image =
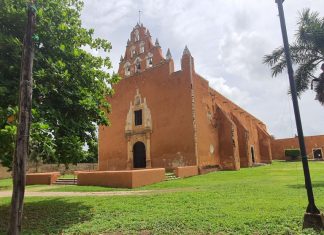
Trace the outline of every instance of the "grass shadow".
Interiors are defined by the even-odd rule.
[[[287,187],[297,189],[305,188],[305,184],[303,183],[299,183],[301,184],[297,184],[287,185]],[[324,187],[324,182],[312,182],[312,186],[313,188],[317,188]]]
[[[65,199],[52,198],[40,200],[39,198],[36,198],[24,203],[23,226],[23,234],[63,234],[63,230],[67,229],[73,225],[81,224],[86,221],[90,220],[91,216],[90,207],[83,204],[79,202],[70,202]],[[9,204],[0,206],[0,234],[5,234],[8,225],[10,205]]]

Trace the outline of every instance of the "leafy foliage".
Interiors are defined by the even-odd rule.
[[[105,114],[111,110],[106,98],[113,93],[110,85],[118,81],[118,76],[107,72],[111,67],[111,63],[107,54],[111,48],[110,43],[103,39],[93,37],[94,30],[82,28],[80,15],[83,5],[82,0],[37,0],[37,26],[35,38],[35,54],[33,74],[33,107],[35,111],[32,123],[36,123],[32,129],[32,140],[47,140],[42,146],[35,142],[31,146],[37,155],[32,154],[33,159],[43,159],[53,161],[53,155],[55,151],[56,162],[66,164],[72,162],[76,163],[82,160],[87,156],[92,154],[85,150],[84,145],[93,146],[97,138],[96,133],[97,125],[106,125],[110,124]],[[20,68],[20,61],[25,24],[26,0],[13,1],[7,0],[1,0],[0,6],[0,112],[7,113],[10,108],[17,106]],[[8,116],[2,115],[0,121],[2,130],[10,129],[6,123]],[[0,156],[4,154],[4,144],[0,142]],[[99,56],[92,55],[90,51],[99,51]],[[95,151],[92,147],[88,151]],[[8,130],[6,135],[10,136]]]
[[[317,12],[311,12],[310,9],[306,9],[300,13],[297,32],[295,36],[295,41],[290,46],[292,62],[297,66],[295,73],[296,87],[299,95],[308,89],[313,79],[317,79],[316,72],[321,63],[324,63],[324,16],[322,19]],[[270,54],[264,56],[264,63],[269,65],[271,68],[273,78],[274,77],[282,73],[287,67],[285,55],[283,46],[276,49]],[[322,105],[324,105],[324,86],[319,82],[315,89],[317,94],[317,98]]]
[[[285,155],[286,159],[296,160],[300,157],[301,157],[300,149],[285,149]]]

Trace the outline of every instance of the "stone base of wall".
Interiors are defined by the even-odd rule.
[[[221,166],[216,165],[214,166],[202,167],[200,166],[198,170],[199,170],[199,173],[200,175],[205,174],[216,171],[223,170],[219,167]]]
[[[26,175],[26,185],[42,184],[46,185],[50,185],[54,183],[58,178],[60,175],[60,173],[58,172],[49,172],[45,173],[31,173]]]
[[[105,186],[119,188],[132,188],[139,187],[159,182],[163,181],[165,178],[165,168],[154,168],[152,169],[126,170],[120,171],[105,171],[87,172],[83,172],[77,171],[77,184],[85,186],[85,185],[90,186]]]
[[[198,175],[198,167],[196,166],[186,166],[184,167],[178,167],[175,169],[175,173],[178,178],[182,178]]]

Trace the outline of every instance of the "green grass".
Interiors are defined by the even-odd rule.
[[[239,171],[227,171],[217,172],[185,179],[169,181],[143,187],[135,190],[170,189],[176,189],[180,192],[173,192],[140,196],[86,197],[65,197],[59,198],[31,197],[25,199],[24,214],[24,234],[94,234],[120,232],[124,234],[138,234],[142,232],[157,234],[292,234],[317,234],[312,230],[301,230],[303,216],[307,203],[306,193],[303,183],[304,183],[301,162],[286,163],[282,162],[275,162],[271,166],[243,169]],[[310,162],[310,166],[314,188],[316,203],[320,210],[324,212],[324,162]],[[0,234],[4,233],[8,220],[9,198],[0,198]],[[85,187],[84,190],[112,190],[104,187]],[[75,186],[74,190],[82,186]]]
[[[63,174],[65,175],[60,175],[60,177],[58,178],[63,179],[72,179],[76,178],[76,176],[72,174]]]
[[[3,190],[8,190],[12,188],[12,179],[10,178],[6,179],[1,179],[0,182],[0,191]]]

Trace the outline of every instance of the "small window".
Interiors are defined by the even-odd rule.
[[[134,57],[136,53],[136,50],[134,49],[132,49],[131,53],[131,57]]]
[[[147,67],[149,68],[153,66],[153,61],[152,57],[149,57],[147,60]]]
[[[145,44],[141,44],[140,49],[140,53],[144,53],[145,50],[144,45]]]
[[[135,32],[135,42],[139,41],[139,31],[137,29]]]
[[[141,68],[141,64],[139,60],[135,63],[137,64],[135,66],[136,72],[140,72]]]
[[[128,66],[130,65],[126,66],[125,71],[125,75],[128,76],[130,75],[130,66]]]
[[[142,110],[136,110],[135,112],[134,110],[135,122],[135,126],[143,125],[142,124]]]

